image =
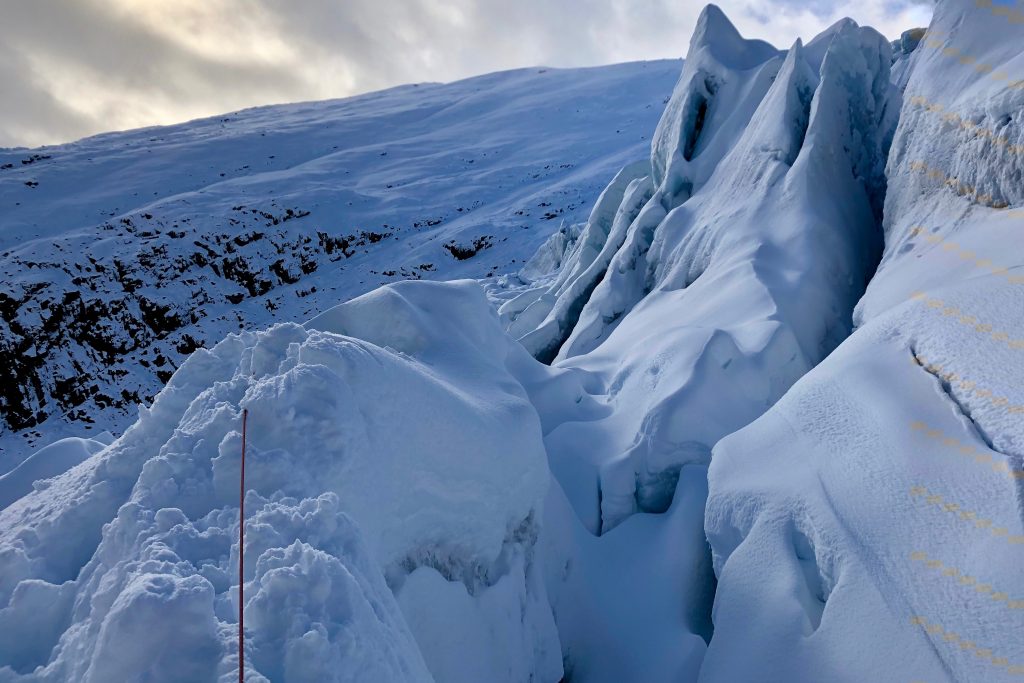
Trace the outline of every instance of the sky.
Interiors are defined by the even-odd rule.
[[[641,60],[682,57],[704,0],[0,0],[0,147],[50,145],[101,132],[178,122],[258,105],[342,97],[411,82],[448,81],[499,70],[530,66],[573,67]],[[906,28],[927,25],[931,10],[928,0],[722,0],[718,3],[745,36],[765,39],[786,48],[798,37],[809,38],[846,15],[895,39]]]

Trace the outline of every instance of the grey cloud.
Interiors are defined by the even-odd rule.
[[[770,0],[770,4],[778,8],[783,11],[808,11],[813,14],[824,19],[829,18],[842,3],[834,0]]]
[[[132,120],[131,109],[152,109],[155,101],[207,101],[213,111],[232,107],[239,97],[259,103],[263,97],[278,99],[301,98],[305,91],[288,65],[259,65],[215,59],[189,51],[102,0],[71,0],[63,2],[11,2],[5,8],[0,33],[0,55],[6,56],[0,69],[0,89],[4,94],[0,111],[0,145],[22,144],[65,139],[119,127]],[[79,81],[81,89],[106,94],[111,104],[94,112],[75,111],[56,91],[61,79]]]
[[[768,0],[768,5],[781,11],[792,13],[806,11],[823,19],[830,19],[849,9],[849,0]],[[883,0],[880,7],[887,14],[894,16],[912,7],[919,6],[933,7],[936,0]],[[762,10],[757,14],[765,19],[769,15]]]
[[[53,143],[104,130],[175,121],[259,104],[343,96],[413,81],[450,80],[501,69],[538,65],[579,66],[631,60],[682,56],[703,0],[224,0],[200,5],[199,0],[135,3],[124,0],[0,0],[5,2],[0,30],[0,145]],[[720,0],[724,10],[737,19],[758,17],[750,26],[777,44],[789,45],[795,37],[793,21],[774,22],[800,5],[823,19],[796,28],[806,37],[823,27],[824,17],[837,5],[827,0]],[[154,25],[152,12],[159,7],[173,8],[175,25]],[[911,0],[864,0],[876,15],[883,15],[882,3],[903,5]],[[212,37],[214,48],[191,39],[199,33]]]
[[[0,145],[48,138],[56,130],[69,137],[75,137],[87,134],[96,130],[97,122],[70,109],[48,92],[42,80],[22,58],[19,54],[0,43],[0,141]]]

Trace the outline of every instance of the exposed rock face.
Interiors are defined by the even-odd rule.
[[[169,224],[147,212],[99,225],[95,235],[80,235],[60,242],[52,249],[38,248],[9,253],[6,268],[28,274],[7,285],[7,291],[0,291],[0,315],[3,325],[0,341],[0,404],[7,429],[28,430],[55,415],[90,424],[96,412],[112,408],[121,412],[152,401],[154,389],[166,382],[182,359],[209,340],[214,329],[230,328],[232,316],[239,327],[253,317],[272,315],[280,303],[279,287],[296,284],[325,265],[337,263],[391,236],[389,232],[330,234],[316,229],[308,211],[293,207],[273,212],[236,205],[227,219],[231,229],[218,233],[196,230],[187,219]],[[317,293],[314,287],[305,291],[294,288],[287,293],[297,299]]]

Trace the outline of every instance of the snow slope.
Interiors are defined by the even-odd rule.
[[[174,126],[108,134],[40,150],[0,150],[0,471],[11,469],[37,445],[105,429],[119,433],[135,419],[135,404],[148,403],[190,352],[238,330],[263,327],[275,321],[300,321],[380,284],[400,279],[479,277],[516,270],[563,221],[580,221],[615,169],[643,153],[679,66],[676,60],[576,70],[530,69],[489,75],[451,84],[420,84],[337,101],[260,108]]]
[[[517,251],[518,272],[474,282],[392,284],[332,308],[306,322],[243,332],[191,355],[136,423],[115,442],[0,510],[0,628],[29,634],[0,647],[0,681],[229,679],[238,673],[232,642],[237,595],[237,487],[240,410],[249,409],[253,480],[248,499],[246,602],[250,680],[624,681],[709,682],[1011,681],[1024,676],[1024,500],[1022,205],[1024,91],[1015,75],[1024,65],[1019,23],[1007,6],[942,0],[927,34],[908,32],[896,44],[847,19],[788,51],[742,37],[715,6],[701,14],[682,72],[648,146],[605,159],[605,188],[587,212],[531,239],[532,258]],[[130,638],[139,656],[118,645]]]

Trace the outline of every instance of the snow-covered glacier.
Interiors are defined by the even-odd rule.
[[[0,480],[0,633],[0,681],[224,681],[237,679],[238,583],[244,583],[246,680],[682,682],[1013,681],[1024,676],[1024,245],[1023,13],[1006,4],[939,0],[931,26],[888,39],[847,19],[785,51],[741,36],[718,7],[708,6],[699,19],[679,78],[644,154],[614,153],[595,161],[608,175],[587,217],[528,238],[536,253],[518,269],[481,281],[399,282],[263,331],[241,331],[188,357],[123,435],[59,440]],[[242,410],[247,411],[246,573],[237,576]],[[617,96],[633,91],[623,73]]]

